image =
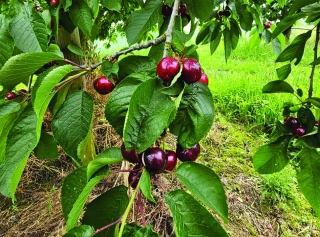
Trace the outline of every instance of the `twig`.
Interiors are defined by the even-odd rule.
[[[318,57],[318,47],[319,41],[320,27],[320,23],[318,23],[316,30],[316,37],[314,51],[314,60],[315,62]],[[312,97],[313,91],[314,77],[315,69],[316,65],[314,63],[312,66],[312,69],[310,77],[310,82],[308,94],[309,98]]]
[[[151,47],[162,43],[163,42],[165,42],[166,38],[165,34],[163,34],[155,39],[139,44],[133,46],[127,49],[117,52],[114,54],[110,56],[104,57],[102,61],[98,63],[91,65],[91,69],[95,69],[101,65],[103,61],[107,61],[106,60],[113,62],[111,61],[118,60],[119,56],[124,55],[136,50],[139,50]]]
[[[101,228],[96,230],[93,235],[95,235],[111,227],[112,226],[117,224],[121,222],[122,218],[119,218],[119,219]]]
[[[57,91],[58,91],[68,84],[74,81],[85,74],[89,72],[88,71],[84,71],[76,75],[72,76],[59,84],[52,90]]]
[[[65,58],[64,61],[81,69],[87,71],[85,70],[89,70],[83,66],[76,63],[72,61]]]
[[[166,57],[168,54],[170,47],[171,49],[172,37],[172,33],[174,25],[175,18],[178,12],[178,8],[180,0],[175,0],[174,3],[171,16],[170,19],[168,27],[165,33],[166,38],[165,43],[165,45],[163,57]]]

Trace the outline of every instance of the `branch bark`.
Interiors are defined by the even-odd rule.
[[[172,37],[172,33],[174,25],[175,19],[176,16],[178,12],[178,8],[180,0],[175,0],[174,3],[171,16],[170,19],[168,27],[165,33],[166,37],[164,51],[163,57],[166,57],[168,54],[170,47],[171,49]]]
[[[320,37],[320,23],[319,23],[316,28],[316,36],[314,50],[314,62],[318,57],[318,48]],[[309,87],[308,96],[309,98],[312,97],[313,93],[313,89],[314,79],[315,69],[316,65],[314,63],[312,66],[312,69],[310,77],[310,83]]]

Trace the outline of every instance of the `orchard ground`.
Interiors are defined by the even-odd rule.
[[[209,87],[213,94],[215,102],[215,122],[209,134],[201,142],[202,151],[198,161],[212,168],[221,178],[227,194],[229,209],[229,223],[223,225],[231,236],[320,236],[320,220],[316,217],[309,204],[298,190],[297,182],[293,174],[295,169],[287,168],[278,174],[259,176],[252,167],[252,156],[257,149],[268,140],[267,135],[276,119],[283,119],[281,112],[283,101],[296,101],[292,96],[280,95],[263,95],[260,89],[268,82],[276,79],[276,66],[274,62],[276,57],[271,48],[262,44],[255,48],[249,48],[246,40],[242,39],[239,46],[232,54],[226,65],[222,44],[211,57],[207,47],[200,46],[199,51],[201,65],[210,78]],[[17,202],[12,206],[9,199],[0,198],[0,236],[62,236],[64,232],[64,221],[60,205],[59,189],[62,180],[73,168],[71,163],[62,152],[60,161],[47,161],[31,158],[23,175],[22,180],[17,191]],[[97,110],[97,119],[94,126],[94,133],[97,138],[96,148],[98,153],[110,146],[121,146],[121,141],[104,119],[104,104],[107,98],[94,94]],[[146,203],[147,212],[146,221],[152,224],[156,230],[164,236],[171,236],[171,220],[168,213],[168,209],[162,201],[164,190],[155,182],[154,194],[158,204],[154,205]],[[305,56],[299,66],[293,67],[293,71],[287,80],[292,82],[306,93],[307,83],[311,68],[307,63],[311,61],[313,42],[309,42],[306,48]],[[122,175],[114,174],[105,179],[94,191],[89,201],[96,197],[96,195],[127,179]],[[161,182],[165,189],[169,190],[180,185],[169,173],[161,176]],[[107,52],[100,52],[102,57],[124,47],[121,40]],[[91,84],[95,78],[91,78],[88,84],[89,92],[95,94]],[[320,85],[315,85],[316,94],[319,93]],[[146,55],[147,51],[141,51],[137,53]],[[292,34],[300,34],[295,30]],[[320,76],[317,70],[316,77]]]

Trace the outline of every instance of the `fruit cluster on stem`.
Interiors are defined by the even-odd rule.
[[[304,136],[306,133],[306,131],[304,127],[302,126],[297,118],[297,117],[292,116],[290,117],[286,117],[284,121],[285,126],[289,128],[293,133],[295,138],[298,138]]]

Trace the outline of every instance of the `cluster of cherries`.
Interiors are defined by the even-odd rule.
[[[206,85],[208,85],[208,78],[206,74],[202,72],[201,66],[200,65],[198,61],[192,58],[190,58],[182,60],[182,70],[180,78],[178,78],[182,80],[189,84],[197,82],[200,82]],[[178,60],[176,58],[172,57],[164,57],[158,64],[156,70],[159,77],[159,78],[163,80],[164,85],[169,86],[174,78],[178,73],[180,70],[180,64]]]
[[[182,17],[186,17],[188,20],[189,22],[190,20],[190,16],[188,12],[186,4],[182,3],[180,3],[178,7],[178,14],[182,16]],[[163,2],[162,5],[162,15],[165,17],[170,17],[172,13],[173,8],[171,8],[173,7],[168,5]]]
[[[216,18],[218,19],[223,16],[228,17],[226,18],[230,17],[231,13],[231,10],[229,6],[226,6],[225,8],[217,13]]]
[[[188,161],[195,161],[200,153],[200,146],[198,143],[192,147],[188,149],[182,149],[181,145],[177,144],[176,151],[169,150],[165,150],[165,151],[158,147],[152,147],[147,149],[139,155],[135,149],[127,151],[123,143],[121,147],[121,152],[124,159],[132,163],[136,164],[130,172],[128,179],[129,184],[134,188],[136,187],[139,181],[141,174],[141,168],[144,167],[151,174],[159,174],[165,172],[165,173],[173,171],[175,168],[177,163],[177,159],[183,162]]]
[[[263,24],[265,29],[269,29],[271,27],[272,23],[269,21],[267,22],[266,22]]]
[[[24,89],[22,89],[18,91],[18,93],[11,91],[12,92],[7,92],[6,95],[6,99],[9,100],[13,100],[19,97],[19,96],[23,96],[27,95],[27,91]]]
[[[293,133],[295,138],[298,138],[304,136],[306,134],[306,130],[305,129],[300,123],[297,118],[297,117],[292,116],[290,117],[286,117],[284,120],[284,125],[290,129]]]

